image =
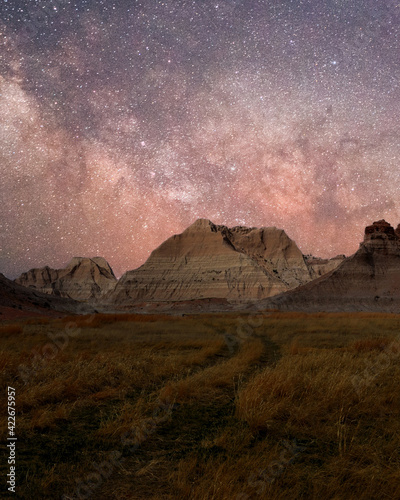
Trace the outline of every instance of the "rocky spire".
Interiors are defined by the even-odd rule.
[[[383,219],[373,223],[373,224],[365,228],[365,233],[364,242],[378,238],[381,239],[386,238],[384,239],[394,240],[398,239],[400,235],[400,223],[395,232],[393,227]]]

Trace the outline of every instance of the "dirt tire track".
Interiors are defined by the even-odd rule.
[[[202,402],[188,402],[173,405],[172,418],[158,426],[155,430],[132,454],[124,456],[123,467],[114,471],[111,478],[102,486],[101,490],[94,493],[95,500],[134,500],[151,498],[159,500],[178,498],[172,491],[168,478],[174,466],[183,458],[197,447],[203,439],[213,439],[220,430],[232,420],[237,420],[235,416],[235,389],[233,386],[226,390],[227,400],[219,402],[214,400],[206,404]],[[259,338],[263,342],[265,350],[258,363],[254,364],[241,381],[248,380],[260,367],[273,364],[279,359],[279,346],[262,335],[255,335],[251,338]],[[197,367],[183,380],[187,380],[199,373],[213,367],[218,366],[237,356],[241,345],[244,342],[234,335],[237,341],[235,350],[228,343],[223,351],[215,355],[201,367]]]

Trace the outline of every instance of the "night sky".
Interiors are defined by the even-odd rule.
[[[396,0],[283,0],[103,1],[1,1],[0,98],[0,272],[11,278],[35,266],[63,267],[73,256],[104,256],[118,274],[141,265],[155,247],[202,216],[223,225],[276,226],[286,230],[304,252],[325,257],[356,252],[365,225],[383,218],[396,225],[400,222],[400,52],[400,3]]]

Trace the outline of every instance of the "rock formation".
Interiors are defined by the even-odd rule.
[[[342,261],[346,258],[344,254],[340,254],[330,259],[324,259],[310,255],[305,255],[305,261],[310,271],[311,275],[313,279],[320,277],[324,275],[338,267]]]
[[[51,315],[53,311],[73,313],[86,313],[94,311],[91,307],[73,300],[49,295],[34,289],[25,287],[20,285],[0,274],[0,319],[14,318],[13,311],[22,315],[28,316],[32,314],[37,315]]]
[[[337,268],[324,276],[294,290],[263,302],[263,306],[267,308],[278,308],[284,310],[335,311],[358,310],[400,312],[400,235],[397,227],[396,231],[383,219],[366,227],[364,239],[356,253],[342,262]]]
[[[176,301],[211,298],[223,298],[232,301],[263,299],[294,288],[313,279],[316,273],[313,264],[308,265],[297,245],[286,234],[283,230],[272,227],[257,228],[237,227],[229,228],[222,225],[216,225],[206,219],[199,219],[182,233],[171,237],[154,250],[145,264],[133,271],[129,271],[122,276],[115,288],[107,297],[107,301],[118,306],[133,304],[137,302]],[[338,260],[329,265],[338,265]]]
[[[32,288],[48,294],[69,298],[80,301],[89,301],[98,299],[115,287],[117,280],[110,266],[105,259],[98,257],[88,258],[74,257],[64,269],[52,269],[48,267],[33,269],[21,275],[15,282],[26,287]]]

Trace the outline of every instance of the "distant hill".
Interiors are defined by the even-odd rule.
[[[32,269],[22,274],[14,281],[18,284],[49,294],[60,297],[69,298],[80,301],[94,301],[98,300],[106,293],[115,287],[117,280],[108,262],[102,257],[85,258],[79,257],[74,257],[65,268],[59,269],[53,269],[48,267]]]

